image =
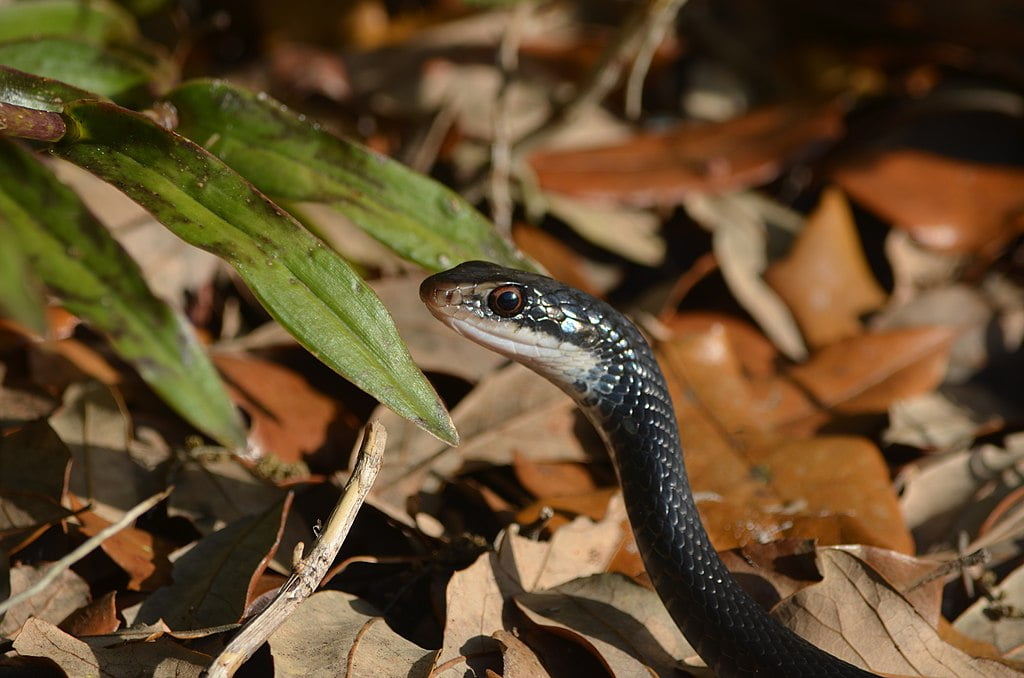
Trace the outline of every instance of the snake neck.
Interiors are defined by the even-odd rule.
[[[647,342],[631,324],[615,328],[630,349],[628,355],[622,354],[622,340],[594,350],[599,359],[586,379],[576,379],[566,390],[576,400],[604,440],[615,463],[632,529],[650,579],[676,624],[697,652],[719,676],[873,676],[809,644],[766,613],[736,582],[716,552],[700,520],[684,466],[676,418],[665,380]]]

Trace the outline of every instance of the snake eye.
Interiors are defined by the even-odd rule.
[[[521,312],[525,304],[525,295],[520,287],[513,285],[505,285],[492,290],[488,297],[488,306],[497,315],[503,317],[512,317]]]

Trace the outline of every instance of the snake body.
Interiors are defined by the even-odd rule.
[[[634,325],[608,304],[550,278],[481,262],[468,262],[424,280],[419,296],[436,317],[467,338],[529,366],[570,395],[598,430],[613,458],[636,542],[653,585],[680,630],[702,658],[720,676],[846,677],[874,675],[828,654],[781,625],[745,593],[719,558],[700,520],[683,463],[678,427],[664,376],[648,344]]]

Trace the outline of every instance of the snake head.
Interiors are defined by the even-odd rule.
[[[534,369],[574,396],[584,391],[603,356],[618,351],[635,332],[631,325],[625,330],[616,319],[622,317],[605,303],[549,277],[507,268],[486,262],[472,261],[429,277],[420,286],[420,297],[433,315],[460,334],[485,347]]]

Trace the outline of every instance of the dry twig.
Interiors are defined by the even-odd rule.
[[[295,563],[291,576],[271,603],[257,616],[249,620],[216,659],[208,671],[209,678],[225,678],[233,675],[242,664],[253,655],[294,610],[317,589],[347,536],[357,513],[370,490],[381,466],[386,442],[386,430],[378,421],[371,421],[367,427],[354,469],[337,504],[308,556]]]

